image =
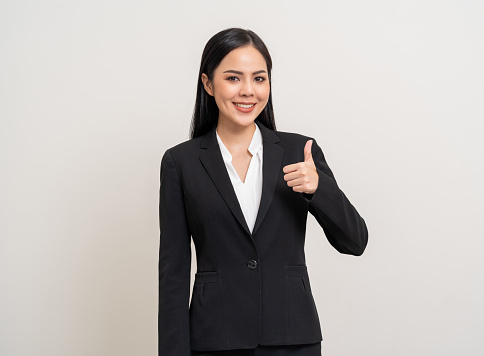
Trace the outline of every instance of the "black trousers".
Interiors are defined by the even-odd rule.
[[[321,342],[319,342],[314,344],[270,346],[259,345],[254,349],[241,349],[221,351],[196,351],[192,350],[192,356],[321,356]]]

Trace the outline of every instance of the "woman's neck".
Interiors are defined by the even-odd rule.
[[[256,128],[256,124],[254,121],[252,124],[245,127],[238,125],[224,125],[219,119],[216,129],[218,135],[224,144],[230,152],[238,152],[247,150],[249,146],[255,132]]]

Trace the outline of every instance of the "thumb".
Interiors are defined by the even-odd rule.
[[[313,140],[308,140],[305,145],[304,152],[304,162],[313,161],[312,155],[311,153],[311,149]]]

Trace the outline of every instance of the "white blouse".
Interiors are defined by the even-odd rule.
[[[255,122],[256,129],[249,145],[248,149],[252,156],[246,176],[245,181],[243,183],[237,172],[232,164],[232,156],[221,140],[217,132],[216,133],[217,138],[222,155],[225,164],[245,219],[250,230],[252,233],[259,208],[262,191],[262,178],[263,180],[262,167],[263,152],[262,141],[262,136],[258,126]]]

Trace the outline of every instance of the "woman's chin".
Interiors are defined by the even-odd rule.
[[[229,120],[229,122],[222,120],[219,117],[219,125],[220,123],[224,124],[228,124],[228,126],[240,126],[241,128],[244,127],[249,127],[254,124],[256,117],[248,117],[244,118],[239,118],[235,120]]]

